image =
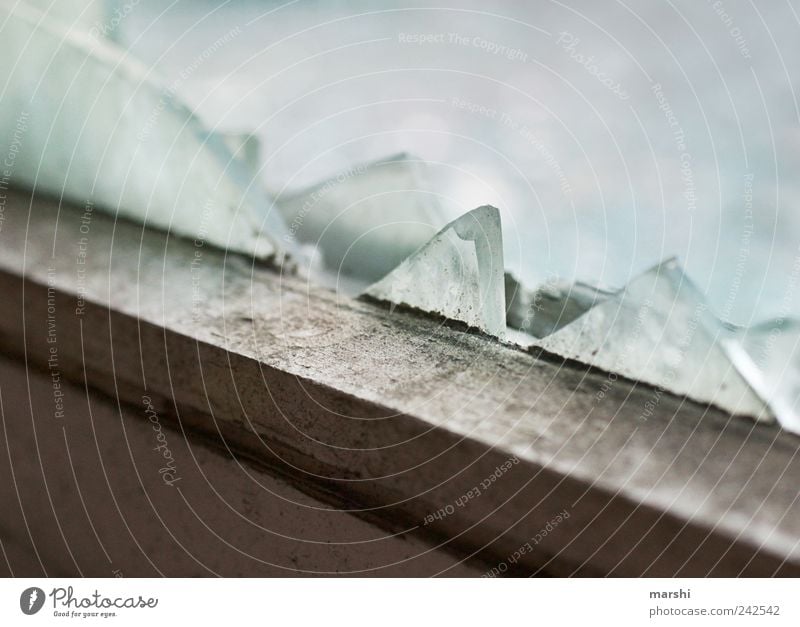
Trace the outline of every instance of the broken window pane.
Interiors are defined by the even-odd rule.
[[[499,210],[490,206],[482,206],[464,215],[449,224],[424,246],[403,262],[387,276],[367,289],[364,294],[375,299],[409,307],[440,315],[448,319],[460,321],[498,337],[503,336],[506,330],[502,240]]]
[[[631,281],[626,287],[590,309],[575,321],[535,344],[540,347],[564,357],[573,359],[706,403],[712,403],[730,412],[766,419],[769,415],[762,402],[733,366],[721,345],[721,340],[732,333],[714,317],[701,295],[672,258],[660,264]]]
[[[277,202],[291,233],[300,242],[315,246],[320,252],[326,267],[332,272],[371,282],[382,278],[423,245],[447,222],[437,197],[431,190],[423,171],[424,164],[405,153],[365,165],[356,166],[307,190],[288,196],[282,194]]]
[[[204,129],[198,119],[166,89],[151,81],[150,72],[108,41],[74,29],[70,30],[27,5],[19,4],[12,9],[0,5],[3,44],[10,50],[25,50],[24,64],[0,63],[0,82],[6,85],[0,116],[0,143],[12,146],[24,118],[24,133],[11,175],[13,183],[42,190],[78,203],[93,202],[99,208],[200,241],[263,258],[279,256],[290,243],[283,221],[243,160],[234,157],[222,138]]]
[[[741,331],[724,342],[724,346],[735,366],[760,397],[768,404],[783,428],[800,434],[800,360],[797,353],[800,348],[800,321],[783,318],[778,318]]]
[[[563,196],[574,195],[578,214],[594,220],[597,191],[551,117],[500,92],[487,94],[483,86],[431,82],[426,105],[388,98],[380,106],[352,109],[353,102],[393,88],[403,97],[419,84],[418,78],[370,70],[364,82],[350,82],[351,68],[367,57],[355,46],[343,57],[328,54],[306,55],[306,46],[326,47],[320,31],[304,42],[289,37],[279,53],[253,55],[250,67],[226,82],[241,45],[261,51],[264,31],[234,29],[215,41],[213,22],[172,61],[170,88],[160,88],[143,68],[106,41],[85,32],[101,23],[102,7],[88,13],[85,24],[69,27],[74,11],[42,0],[38,5],[52,12],[47,18],[22,4],[12,10],[0,29],[9,50],[25,50],[24,67],[6,63],[0,73],[7,83],[0,119],[0,139],[13,145],[22,124],[25,135],[11,179],[80,202],[87,200],[131,218],[231,250],[264,257],[301,242],[317,250],[339,288],[353,294],[390,273],[366,293],[462,321],[500,336],[504,329],[495,274],[505,266],[500,255],[492,255],[489,271],[480,245],[455,228],[429,239],[448,221],[440,198],[502,205],[516,221],[511,232],[527,233],[519,258],[508,263],[535,276],[544,253],[538,245],[553,223],[553,267],[597,279],[617,280],[629,261],[624,252],[636,240],[634,263],[651,262],[655,244],[677,251],[687,224],[658,215],[652,207],[701,206],[716,190],[694,184],[678,199],[684,179],[664,179],[671,200],[647,183],[652,164],[624,148],[645,211],[609,214],[612,229],[599,238],[598,224],[553,220],[564,213]],[[740,413],[762,414],[764,399],[785,422],[792,410],[795,373],[792,342],[782,342],[759,362],[766,340],[761,326],[742,334],[718,322],[678,268],[664,264],[617,292],[579,283],[548,281],[531,291],[508,274],[504,275],[508,325],[540,340],[537,346]],[[735,186],[726,230],[696,230],[691,249],[692,275],[704,281],[711,299],[730,292],[704,280],[718,271],[728,281],[727,266],[717,263],[718,247],[706,246],[708,236],[727,231],[720,250],[740,245],[743,259],[777,259],[791,253],[791,211],[781,210],[778,233],[784,241],[752,239],[749,221],[769,218],[768,213],[744,211],[747,223],[739,240],[739,189]],[[271,198],[254,174],[262,168],[255,132],[269,137],[272,189],[280,188],[300,170],[311,182],[308,154],[337,156],[322,169],[326,176],[344,166],[342,173],[305,191]],[[743,261],[729,302],[719,310],[727,320],[754,297],[767,304],[781,291],[779,281],[747,280]],[[458,174],[426,182],[421,161],[403,154],[361,166],[345,166],[392,150],[408,150],[451,165]],[[685,107],[680,88],[659,85],[642,114],[647,128],[673,106]],[[762,170],[770,160],[756,159],[743,175],[741,195],[752,210],[752,197],[764,198],[771,176]],[[120,39],[169,74],[161,54],[179,43],[167,35],[161,49],[130,34]],[[622,180],[604,142],[595,142],[602,183],[614,187]],[[218,59],[180,85],[205,36]],[[310,76],[338,77],[319,96],[287,109],[285,104],[306,93]],[[207,111],[215,131],[208,131],[175,96],[177,91]],[[530,180],[551,190],[541,203],[541,215],[531,212]],[[696,132],[692,156],[698,169],[717,152],[698,145]],[[281,74],[287,53],[299,51],[309,63]],[[586,120],[567,93],[557,101],[573,120]],[[471,152],[472,146],[518,157],[506,163]],[[634,211],[616,190],[603,205]],[[667,132],[656,149],[672,151],[673,135]],[[720,353],[720,338],[734,338],[723,345],[739,372]],[[588,146],[596,124],[577,133]],[[180,12],[159,14],[159,22],[181,19]],[[763,147],[767,134],[750,132],[750,139]],[[399,15],[384,24],[393,39]],[[332,116],[318,120],[323,99]],[[342,25],[338,24],[329,43],[338,44]],[[388,123],[406,133],[383,133]],[[282,79],[261,84],[265,74]],[[269,29],[290,28],[274,20]],[[404,60],[409,51],[391,49]],[[518,161],[520,179],[511,176]],[[287,230],[279,212],[292,224]]]
[[[507,323],[512,328],[526,333],[536,338],[541,338],[551,334],[579,317],[596,304],[605,300],[612,295],[611,291],[601,289],[582,283],[571,283],[557,279],[551,280],[531,290],[518,281],[513,274],[506,272],[505,277],[506,305],[507,309]]]

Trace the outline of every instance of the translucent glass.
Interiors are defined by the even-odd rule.
[[[462,322],[498,337],[503,336],[506,330],[502,238],[499,211],[492,206],[482,206],[464,215],[449,224],[424,246],[404,261],[387,276],[367,289],[364,294],[375,299],[406,306]]]
[[[291,233],[299,242],[317,247],[328,270],[370,283],[382,278],[435,235],[447,222],[437,197],[432,191],[424,172],[424,164],[404,153],[367,164],[354,166],[325,181],[298,193],[277,195],[278,205]]]
[[[701,295],[674,259],[664,262],[631,281],[626,287],[593,307],[572,323],[539,341],[536,345],[561,356],[573,359],[706,403],[712,403],[728,411],[768,420],[771,414],[733,365],[720,342],[733,332],[717,320]]]
[[[0,81],[5,87],[0,115],[0,145],[20,145],[9,176],[12,183],[42,190],[78,203],[92,202],[99,208],[197,240],[261,258],[280,257],[292,245],[282,219],[259,184],[253,184],[255,174],[242,159],[234,157],[225,140],[203,128],[199,120],[166,89],[153,80],[150,71],[108,41],[75,28],[70,30],[25,4],[0,4],[1,36],[5,49],[20,51],[20,63],[0,63]]]
[[[752,387],[769,406],[783,427],[796,433],[800,433],[800,321],[791,319],[778,318],[741,331],[724,342],[725,348],[739,371]]]
[[[507,322],[509,326],[537,338],[545,337],[571,322],[589,310],[593,306],[611,296],[613,292],[581,283],[572,284],[561,279],[552,279],[534,289],[529,289],[518,281],[512,274],[507,272],[505,276],[506,292]]]

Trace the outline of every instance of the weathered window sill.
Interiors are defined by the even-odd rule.
[[[621,379],[612,382],[602,373],[534,357],[480,336],[461,332],[424,317],[342,297],[198,243],[179,239],[101,214],[10,191],[0,234],[0,287],[6,309],[0,325],[1,349],[47,369],[55,354],[59,374],[136,406],[148,395],[159,414],[209,436],[289,479],[295,485],[387,526],[409,530],[464,558],[476,556],[487,566],[512,563],[515,573],[650,575],[800,575],[800,506],[797,502],[798,439],[772,426],[754,424]]]

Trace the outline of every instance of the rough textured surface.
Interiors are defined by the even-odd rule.
[[[466,213],[447,225],[428,242],[386,276],[365,290],[364,294],[374,299],[408,307],[464,323],[496,337],[503,337],[506,331],[502,236],[499,210],[490,206],[483,206]]]
[[[539,341],[536,345],[564,357],[573,359],[692,398],[703,403],[712,403],[731,413],[763,420],[773,420],[771,412],[739,373],[723,349],[721,340],[729,333],[709,309],[705,300],[673,258],[652,268],[563,328]]]
[[[571,515],[515,564],[526,572],[650,574],[799,574],[800,512],[795,478],[800,470],[797,438],[770,425],[751,424],[656,390],[568,363],[536,357],[477,335],[462,333],[425,318],[349,300],[229,256],[129,224],[93,216],[85,254],[86,275],[78,274],[81,211],[62,207],[56,236],[54,202],[11,195],[0,237],[0,286],[7,306],[0,330],[0,346],[44,365],[52,345],[47,343],[48,285],[54,302],[60,372],[86,377],[90,385],[128,402],[140,402],[144,387],[160,411],[186,428],[205,431],[288,475],[352,502],[364,514],[407,525],[468,556],[479,552],[487,560],[506,560],[566,508]],[[445,518],[425,526],[424,518],[461,497],[515,455],[520,461],[488,490]],[[78,316],[78,294],[87,299]]]
[[[483,571],[457,563],[457,559],[399,530],[384,530],[302,492],[282,478],[276,477],[231,454],[223,455],[203,441],[160,422],[160,416],[147,413],[147,405],[119,405],[109,397],[87,393],[83,386],[64,384],[64,417],[54,421],[52,414],[52,383],[48,371],[26,370],[22,365],[0,358],[0,415],[4,428],[0,435],[0,445],[7,454],[0,457],[0,499],[4,505],[0,512],[0,574],[18,576],[281,576],[328,574],[374,576],[478,575]],[[158,447],[160,433],[173,460],[174,474],[167,483],[161,479],[165,461]]]

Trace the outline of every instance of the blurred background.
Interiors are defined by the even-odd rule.
[[[746,326],[767,317],[798,314],[797,276],[800,272],[800,179],[800,108],[794,86],[800,84],[800,15],[790,2],[701,1],[591,2],[587,0],[483,3],[444,0],[436,3],[229,0],[225,2],[132,0],[35,2],[75,27],[113,40],[150,67],[211,129],[259,137],[258,158],[264,185],[279,198],[373,160],[403,152],[424,162],[426,186],[451,218],[486,202],[501,208],[507,267],[531,286],[554,276],[617,287],[666,257],[677,256],[722,319]]]

